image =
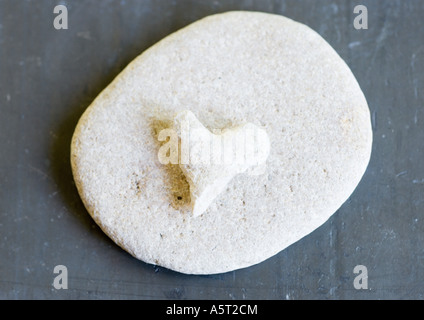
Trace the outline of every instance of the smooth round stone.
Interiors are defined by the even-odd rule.
[[[254,12],[230,12],[205,18],[167,37],[135,59],[95,100],[80,119],[72,141],[71,160],[75,182],[87,210],[102,230],[120,246],[138,259],[184,273],[195,274],[215,274],[246,267],[262,262],[309,234],[328,220],[350,196],[360,182],[369,162],[372,143],[372,133],[369,110],[364,96],[350,69],[326,41],[307,26],[281,16]],[[178,165],[162,165],[157,158],[162,143],[157,138],[160,131],[170,126],[176,113],[189,109],[208,130],[230,128],[250,122],[267,131],[270,142],[270,151],[264,172],[257,176],[237,175],[199,217],[191,214],[189,185]]]

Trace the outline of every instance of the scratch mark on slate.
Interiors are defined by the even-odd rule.
[[[377,129],[377,113],[378,112],[374,111],[372,113],[372,127],[375,132]]]
[[[403,171],[399,173],[396,175],[396,178],[400,177],[407,174],[408,171]]]

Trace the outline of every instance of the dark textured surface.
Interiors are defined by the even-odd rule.
[[[0,0],[0,299],[168,299],[424,299],[424,129],[424,23],[424,0],[361,1],[309,0],[267,0],[221,1],[180,0],[98,1]],[[308,236],[267,261],[250,268],[215,276],[188,276],[143,263],[131,257],[105,236],[86,212],[73,183],[69,160],[69,146],[74,127],[87,106],[133,58],[170,33],[206,15],[235,9],[256,10],[282,14],[308,25],[320,33],[348,63],[364,91],[371,109],[374,133],[373,153],[369,168],[355,193],[328,222]],[[65,3],[69,11],[69,30],[53,29],[53,7]],[[59,264],[67,266],[69,274],[69,290],[56,290],[52,285],[54,267]],[[356,4],[365,4],[369,11],[369,30],[355,30],[353,9]],[[355,265],[368,267],[369,290],[356,290],[353,285]]]

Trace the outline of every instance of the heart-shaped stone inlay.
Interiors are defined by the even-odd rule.
[[[228,184],[237,174],[248,173],[252,175],[262,173],[270,151],[269,138],[265,130],[251,123],[223,130],[208,130],[196,117],[191,111],[186,110],[177,114],[174,119],[174,131],[178,137],[179,146],[180,154],[178,158],[179,164],[190,186],[191,204],[193,216],[197,217],[204,213],[217,196],[224,191]]]

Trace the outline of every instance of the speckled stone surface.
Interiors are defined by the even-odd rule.
[[[371,118],[366,100],[350,69],[325,40],[308,27],[282,16],[256,12],[233,11],[204,18],[164,39],[134,60],[94,101],[80,119],[72,141],[71,160],[76,185],[90,215],[116,243],[141,260],[187,274],[216,274],[248,267],[264,261],[310,233],[321,225],[346,201],[362,178],[370,159],[372,144]],[[189,208],[190,198],[182,195],[188,192],[181,181],[192,181],[184,170],[169,174],[174,165],[163,165],[158,158],[157,122],[168,122],[188,107],[210,129],[224,128],[222,123],[231,123],[230,127],[240,126],[249,121],[268,133],[270,152],[263,174],[255,176],[237,175],[226,185],[225,189],[200,217],[194,216]]]

